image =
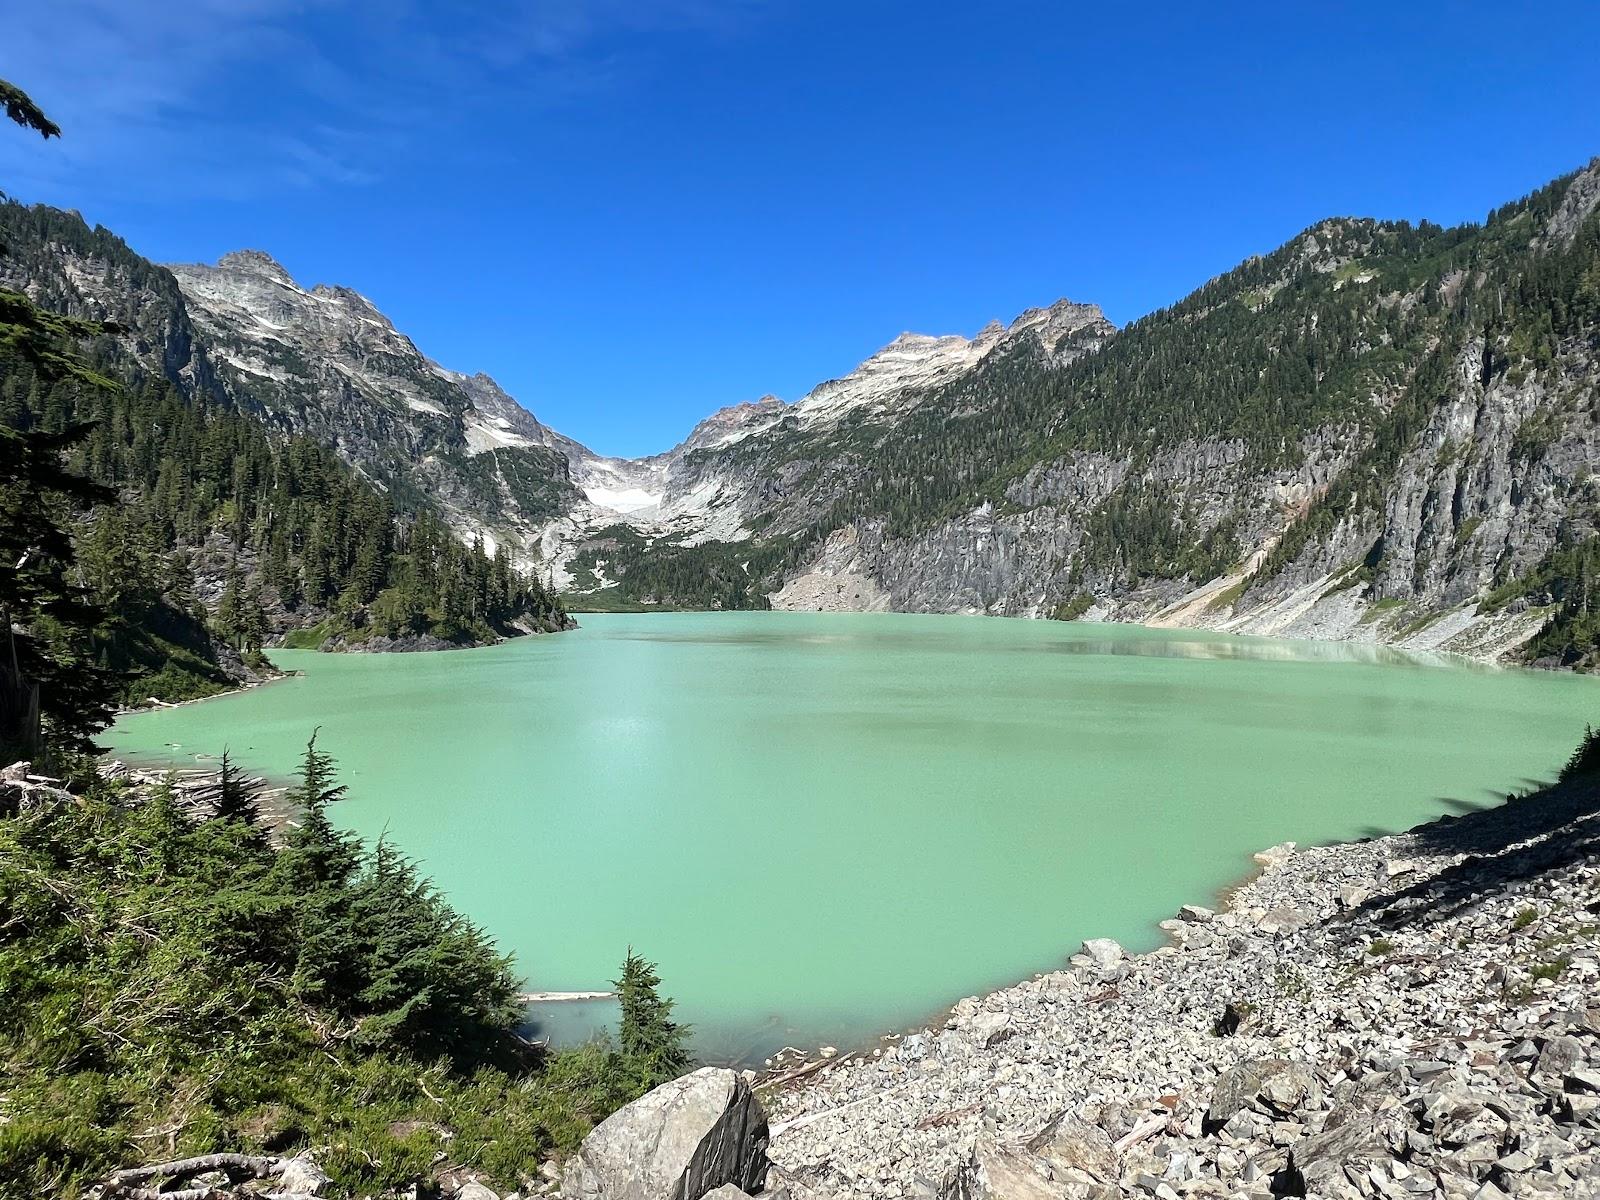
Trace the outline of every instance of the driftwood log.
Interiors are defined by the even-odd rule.
[[[46,801],[70,801],[74,798],[62,785],[63,780],[33,773],[33,764],[28,761],[20,761],[0,770],[0,814],[9,816],[28,809],[39,807]]]
[[[306,1159],[236,1153],[217,1153],[121,1169],[91,1190],[90,1196],[103,1200],[236,1200],[247,1195],[262,1200],[315,1200],[327,1179]],[[279,1179],[293,1166],[298,1167],[296,1183],[313,1187],[315,1191],[253,1189],[241,1192],[241,1187],[254,1181]],[[222,1174],[227,1183],[196,1183],[184,1186],[196,1177],[209,1174]]]

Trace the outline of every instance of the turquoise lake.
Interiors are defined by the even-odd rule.
[[[1084,937],[1111,936],[1136,949],[1160,943],[1155,922],[1247,875],[1252,851],[1287,839],[1307,844],[1395,831],[1551,778],[1590,721],[1600,721],[1600,693],[1591,679],[1427,659],[1371,648],[1086,624],[883,614],[708,613],[582,616],[580,630],[463,652],[367,656],[275,651],[273,660],[304,675],[205,703],[127,716],[102,739],[120,757],[188,765],[225,747],[255,771],[287,776],[315,726],[351,789],[333,818],[370,839],[385,835],[420,862],[453,902],[514,952],[532,991],[606,988],[630,944],[655,961],[706,1059],[751,1060],[787,1043],[851,1045],[925,1019],[961,997],[1058,967]],[[584,1035],[608,1017],[606,1004],[540,1006],[534,1023],[561,1040]]]

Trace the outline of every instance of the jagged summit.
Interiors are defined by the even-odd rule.
[[[289,285],[295,285],[292,277],[285,267],[267,252],[255,249],[240,249],[223,254],[217,261],[214,269],[256,274],[275,279]],[[203,268],[206,264],[193,264]]]
[[[1099,305],[1062,299],[1045,308],[1030,308],[1021,313],[1007,329],[1007,335],[1014,337],[1030,331],[1043,342],[1048,350],[1055,352],[1063,340],[1086,331],[1092,331],[1096,338],[1109,336],[1115,328],[1105,317]]]
[[[806,423],[832,424],[856,410],[890,412],[969,371],[991,351],[1029,333],[1039,338],[1050,352],[1070,358],[1093,349],[1116,331],[1096,305],[1060,300],[1048,307],[1027,309],[1008,326],[994,319],[970,339],[959,334],[939,335],[903,332],[847,375],[823,383],[795,403],[796,414]]]

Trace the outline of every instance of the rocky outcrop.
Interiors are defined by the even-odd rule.
[[[1191,1197],[1468,1198],[1600,1196],[1600,786],[1590,779],[1387,839],[1299,851],[1284,845],[1260,856],[1261,876],[1232,892],[1223,911],[1192,907],[1164,925],[1174,944],[1130,958],[1113,942],[1091,941],[1066,969],[957,1006],[944,1026],[909,1035],[887,1052],[808,1069],[774,1100],[771,1188],[817,1197],[1031,1198]]]
[[[654,1090],[606,1119],[587,1137],[578,1153],[567,1164],[561,1187],[564,1200],[698,1200],[714,1189],[732,1187],[735,1193],[760,1191],[767,1169],[768,1125],[761,1104],[745,1081],[731,1069],[703,1068]]]

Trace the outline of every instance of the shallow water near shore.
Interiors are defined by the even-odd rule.
[[[1595,681],[1354,647],[1103,625],[881,614],[709,613],[582,616],[580,630],[463,652],[372,656],[273,651],[274,661],[305,676],[206,703],[126,716],[102,740],[122,758],[187,765],[226,746],[253,771],[287,776],[315,726],[351,789],[334,820],[372,839],[384,835],[420,861],[450,899],[513,952],[533,991],[605,988],[630,944],[657,962],[705,1059],[748,1062],[789,1043],[849,1045],[918,1021],[956,999],[1059,966],[1084,937],[1110,936],[1137,950],[1160,943],[1156,921],[1244,876],[1254,850],[1286,839],[1308,844],[1396,831],[1551,777],[1600,709]],[[538,1022],[559,1041],[584,1036],[610,1015],[605,1004],[542,1005]]]

